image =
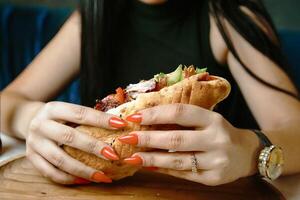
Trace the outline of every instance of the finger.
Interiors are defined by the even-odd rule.
[[[103,173],[92,168],[71,157],[65,152],[51,141],[50,140],[42,139],[37,143],[33,145],[32,146],[34,150],[56,167],[72,175],[78,176],[79,177],[96,182],[101,182],[110,183],[113,181]]]
[[[192,163],[193,155],[192,153],[176,153],[154,152],[140,152],[133,155],[133,158],[139,157],[142,161],[142,166],[147,167],[154,167],[171,169],[176,170],[187,170],[191,171],[192,167]],[[215,162],[212,158],[210,153],[206,153],[198,152],[199,153],[195,153],[197,169],[205,170],[209,170],[214,168],[215,166]]]
[[[178,130],[174,131],[139,131],[133,132],[128,135],[124,136],[118,138],[121,142],[127,144],[136,145],[140,147],[147,147],[151,148],[171,150],[178,151],[204,151],[208,149],[211,145],[210,141],[213,134],[209,134],[210,130],[199,130],[195,131],[189,130]]]
[[[154,172],[157,172],[170,175],[175,177],[183,179],[188,180],[206,185],[210,186],[214,186],[222,184],[222,179],[213,171],[207,170],[209,171],[203,171],[196,173],[189,171],[180,171],[169,169],[159,169]]]
[[[41,134],[52,140],[56,141],[62,144],[65,144],[84,151],[95,155],[104,159],[115,160],[119,160],[119,158],[111,146],[95,138],[66,125],[50,120],[45,120],[42,125],[36,126],[40,128],[34,132],[38,132]]]
[[[97,127],[101,127],[109,129],[122,128],[126,126],[127,126],[127,122],[119,118],[114,115],[103,112],[101,112],[91,108],[73,104],[61,102],[49,102],[51,103],[47,103],[46,110],[47,108],[48,117],[52,119],[61,120],[62,120],[79,124],[83,124]]]
[[[76,180],[78,180],[75,176],[68,174],[56,168],[42,157],[38,154],[29,148],[27,150],[29,156],[26,157],[31,161],[31,162],[36,169],[45,177],[49,178],[50,179],[54,182],[62,184],[73,184],[77,182]]]
[[[205,127],[210,124],[215,113],[211,111],[202,108],[198,106],[186,104],[169,104],[167,105],[162,105],[142,110],[138,113],[130,116],[126,118],[128,121],[139,122],[143,125],[162,124],[176,124],[187,127]]]

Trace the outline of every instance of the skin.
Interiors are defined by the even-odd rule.
[[[155,5],[164,3],[168,0],[139,0],[142,2],[146,4]]]
[[[26,140],[27,150],[27,157],[40,172],[54,181],[63,184],[74,184],[79,177],[93,181],[94,170],[75,160],[59,149],[58,144],[63,143],[100,156],[99,152],[106,144],[84,135],[65,125],[65,122],[71,122],[109,128],[108,121],[111,116],[85,107],[58,102],[45,103],[58,94],[60,90],[79,74],[80,68],[80,31],[81,27],[80,14],[75,12],[68,20],[56,36],[23,72],[6,88],[1,93],[1,131],[13,136]],[[141,111],[142,119],[142,124],[152,124],[175,123],[185,126],[192,126],[196,128],[192,133],[185,130],[164,132],[160,131],[142,132],[134,132],[138,137],[138,145],[164,149],[176,149],[177,153],[166,153],[156,152],[146,153],[142,152],[135,154],[141,157],[143,166],[157,166],[159,172],[209,185],[217,185],[227,183],[242,177],[248,176],[257,172],[257,161],[258,153],[261,149],[258,138],[251,131],[234,127],[219,114],[189,105],[175,104],[155,107]],[[227,63],[261,129],[270,139],[275,144],[283,148],[285,159],[284,174],[290,174],[300,172],[300,148],[299,144],[300,138],[300,104],[298,100],[269,88],[259,83],[244,71],[241,66],[228,50],[219,32],[213,19],[211,17],[210,43],[216,60],[222,64]],[[267,81],[284,89],[297,93],[296,89],[286,74],[275,64],[255,49],[246,41],[227,23],[227,28],[239,55],[249,69]],[[191,172],[191,151],[195,150],[200,172],[196,175]],[[272,38],[273,36],[265,24],[261,24],[251,12],[240,8],[247,14]],[[140,0],[145,3],[152,4],[164,3],[163,0]],[[71,140],[61,139],[71,137]]]
[[[194,127],[196,130],[156,131],[141,131],[130,133],[138,137],[138,141],[137,146],[154,148],[166,150],[172,150],[177,152],[142,152],[134,154],[133,157],[139,156],[142,160],[142,165],[146,167],[158,167],[158,172],[164,173],[208,185],[217,185],[232,182],[238,178],[253,175],[256,171],[256,167],[252,165],[256,160],[257,153],[255,150],[258,144],[252,143],[251,132],[234,127],[219,114],[193,105],[181,104],[173,104],[171,105],[165,105],[143,110],[140,114],[142,115],[142,125],[163,124],[176,124],[187,127]],[[192,173],[191,157],[193,151],[195,153],[199,173]],[[248,149],[253,149],[252,153]]]

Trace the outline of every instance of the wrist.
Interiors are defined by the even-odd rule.
[[[251,176],[257,173],[258,173],[258,159],[260,152],[263,148],[258,137],[250,130],[244,129],[242,129],[242,147],[246,149],[245,155],[246,159],[246,164],[245,177],[247,176]]]
[[[32,120],[40,109],[45,103],[41,102],[29,101],[25,101],[20,104],[21,105],[16,106],[15,112],[14,114],[14,118],[12,122],[12,129],[15,134],[19,137],[23,139],[25,139],[27,138],[28,130],[29,125]]]
[[[252,130],[257,136],[260,140],[260,141],[264,148],[263,149],[259,154],[258,165],[259,172],[261,176],[268,179],[273,180],[277,179],[282,173],[283,169],[284,161],[283,151],[282,151],[281,147],[272,144],[272,143],[266,135],[262,132],[258,130]]]

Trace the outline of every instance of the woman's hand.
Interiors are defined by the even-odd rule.
[[[58,146],[62,144],[65,144],[92,154],[104,159],[117,160],[119,159],[112,148],[107,144],[100,141],[69,126],[65,125],[66,122],[70,122],[78,124],[82,124],[111,129],[121,128],[127,125],[126,122],[112,115],[95,110],[91,108],[60,102],[51,102],[42,106],[30,123],[26,137],[26,153],[27,157],[33,164],[44,176],[49,178],[55,182],[63,184],[80,184],[87,183],[91,181],[96,182],[111,182],[111,179],[104,175],[104,173],[87,166],[75,159],[71,157]]]
[[[171,150],[171,152],[140,152],[135,154],[131,157],[124,160],[127,164],[141,165],[145,167],[158,167],[157,171],[163,173],[208,185],[217,185],[231,182],[239,178],[251,175],[256,172],[256,162],[259,146],[259,142],[255,135],[249,131],[235,128],[219,114],[196,106],[183,104],[171,104],[151,108],[143,110],[137,114],[132,115],[127,118],[128,121],[136,122],[142,125],[163,124],[176,124],[189,128],[194,127],[194,130],[153,131],[139,131],[131,133],[127,136],[118,139],[124,143],[136,145],[140,147],[147,147],[166,150]],[[192,163],[193,153],[197,161],[197,173],[192,172]]]

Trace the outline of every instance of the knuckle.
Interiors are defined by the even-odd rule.
[[[183,135],[179,132],[175,132],[171,134],[169,141],[169,148],[175,150],[179,148],[183,145],[184,141],[184,139]]]
[[[214,111],[212,115],[211,115],[213,123],[218,124],[222,124],[224,121],[224,117],[219,113],[215,112]]]
[[[179,170],[183,170],[184,168],[184,161],[180,158],[176,158],[172,160],[171,164],[174,169]]]
[[[223,134],[225,135],[220,135],[217,140],[216,142],[219,147],[223,149],[225,149],[227,146],[232,144],[232,141],[229,135],[227,135]]]
[[[103,114],[99,112],[94,119],[95,119],[95,123],[99,125],[103,125],[103,126],[107,124],[108,124],[108,122],[109,118],[104,116]]]
[[[154,108],[150,108],[143,110],[143,124],[146,121],[151,123],[155,123],[158,122],[159,118],[159,111],[157,107],[152,107]]]
[[[39,130],[41,125],[41,124],[40,120],[39,120],[35,118],[32,120],[31,121],[29,125],[28,130],[31,132],[35,132]]]
[[[86,108],[82,106],[79,106],[75,108],[74,111],[76,120],[80,121],[84,121],[86,117],[87,112],[87,108]]]
[[[222,159],[221,163],[220,161],[220,166],[223,168],[227,168],[229,166],[230,162],[230,161],[227,156],[226,158]]]
[[[143,157],[143,165],[146,166],[155,166],[155,157],[152,155],[148,155],[150,156]]]
[[[138,140],[140,144],[138,145],[144,145],[142,146],[149,147],[151,144],[151,138],[149,134],[140,134],[139,139],[140,140]]]
[[[52,176],[53,177],[55,176],[50,172],[46,170],[41,170],[40,173],[41,173],[43,177],[50,178],[52,180],[53,180]]]
[[[98,145],[98,141],[96,139],[92,139],[91,141],[87,143],[87,151],[91,153],[96,153],[98,148],[97,149]]]
[[[80,177],[84,177],[88,178],[90,173],[89,174],[89,170],[85,167],[76,167],[72,168],[70,172],[72,172],[70,173],[79,177],[80,175]]]
[[[215,163],[216,167],[220,169],[221,168],[226,168],[229,164],[229,158],[227,156],[223,156],[221,157],[217,159],[216,159]]]
[[[177,118],[181,116],[182,116],[183,112],[185,111],[185,107],[184,104],[177,103],[175,104],[174,105],[174,106],[172,110],[173,112],[172,111],[172,116],[173,118]]]
[[[59,155],[53,154],[52,154],[50,158],[52,164],[57,167],[60,168],[62,168],[64,164],[65,161],[63,157]]]
[[[56,106],[57,106],[58,102],[52,101],[53,102],[49,102],[45,104],[44,108],[44,112],[45,112],[50,115],[51,115]]]
[[[74,140],[76,134],[75,133],[73,129],[71,128],[65,128],[63,134],[62,132],[61,140],[63,144],[71,144]]]
[[[52,179],[52,177],[56,174],[51,170],[49,170],[40,166],[40,165],[37,164],[39,163],[32,163],[33,165],[38,171],[42,176],[47,178]]]

